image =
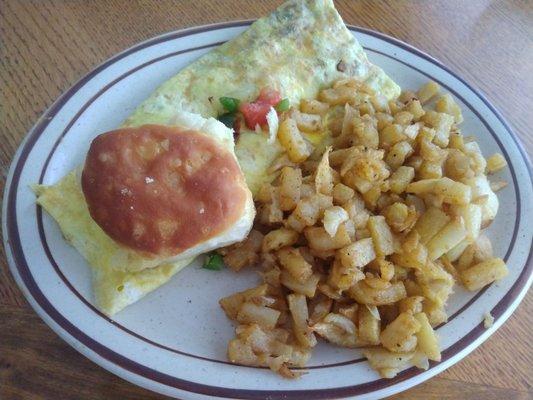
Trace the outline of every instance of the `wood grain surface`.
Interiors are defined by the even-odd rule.
[[[0,8],[0,187],[3,191],[8,166],[23,137],[47,107],[79,78],[112,55],[138,42],[168,31],[202,24],[259,17],[274,9],[280,1],[204,1],[143,1],[113,0],[89,1],[1,0]],[[346,22],[380,31],[407,42],[438,58],[484,92],[509,121],[522,140],[529,154],[533,154],[532,114],[533,73],[533,3],[529,1],[448,0],[436,1],[368,1],[336,1],[337,7]],[[163,397],[134,386],[112,375],[76,352],[51,331],[29,307],[9,273],[2,247],[0,257],[0,399],[163,399]],[[429,381],[393,398],[398,399],[533,399],[533,295],[531,290],[515,313],[497,333],[465,359]]]

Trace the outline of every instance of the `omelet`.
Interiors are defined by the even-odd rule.
[[[109,238],[90,216],[79,182],[78,171],[72,171],[53,186],[37,185],[33,187],[37,197],[37,203],[41,206],[57,221],[65,239],[80,252],[92,268],[93,286],[96,306],[107,315],[112,315],[138,300],[148,293],[165,283],[176,273],[191,262],[192,258],[177,262],[164,264],[157,267],[131,273],[113,268],[111,262],[128,259],[128,251],[123,248]]]
[[[401,89],[378,67],[369,62],[363,49],[344,24],[331,0],[289,0],[271,14],[254,22],[246,32],[206,54],[180,71],[172,78],[164,83],[128,117],[121,127],[136,127],[148,124],[176,125],[184,111],[198,114],[205,118],[216,117],[224,111],[218,101],[220,96],[230,96],[247,102],[255,99],[262,88],[269,87],[276,90],[294,106],[303,98],[314,98],[320,90],[340,78],[356,77],[388,99],[397,98]],[[191,261],[190,259],[143,269],[143,259],[129,254],[102,231],[90,216],[76,173],[72,172],[53,186],[36,186],[37,201],[58,223],[65,237],[87,260],[93,269],[95,301],[98,307],[108,315],[112,315],[169,280],[172,276]],[[278,142],[270,143],[267,136],[243,128],[235,145],[235,153],[250,190],[255,194],[263,183],[275,178],[268,170],[270,165],[283,151]]]

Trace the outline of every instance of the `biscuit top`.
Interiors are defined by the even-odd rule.
[[[145,125],[140,127],[119,129],[102,134],[94,139],[88,152],[81,178],[82,189],[92,218],[114,240],[130,248],[156,256],[174,256],[223,232],[238,220],[243,212],[247,196],[247,188],[241,171],[234,155],[215,139],[200,132],[177,127],[157,125]]]

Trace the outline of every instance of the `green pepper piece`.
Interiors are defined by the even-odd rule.
[[[285,98],[276,104],[275,109],[279,112],[284,112],[288,110],[290,106],[289,99],[287,98]]]
[[[235,120],[235,114],[233,113],[224,113],[226,114],[219,115],[217,119],[229,128],[233,128]]]
[[[222,269],[224,265],[223,258],[220,254],[216,253],[211,253],[207,255],[203,265],[203,268],[210,270],[219,271]]]
[[[230,97],[220,97],[219,101],[220,101],[225,110],[231,113],[236,112],[240,103],[238,99]]]

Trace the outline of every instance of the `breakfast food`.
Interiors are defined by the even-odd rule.
[[[110,316],[165,282],[198,255],[218,248],[206,259],[205,268],[216,270],[224,263],[234,271],[257,265],[263,282],[256,287],[224,297],[219,302],[228,318],[236,322],[236,336],[228,344],[228,359],[235,364],[268,367],[288,379],[300,376],[311,353],[320,338],[337,346],[362,349],[371,366],[384,377],[391,378],[407,366],[428,367],[430,361],[440,361],[441,355],[435,327],[447,321],[446,303],[456,283],[473,292],[507,275],[506,263],[492,254],[492,246],[482,232],[494,219],[500,206],[495,191],[505,187],[505,182],[490,182],[487,175],[506,167],[505,158],[496,154],[485,160],[474,138],[461,134],[462,110],[449,93],[442,94],[437,82],[430,82],[415,92],[403,91],[378,67],[369,63],[361,46],[344,25],[330,0],[289,0],[269,16],[256,21],[246,32],[203,56],[158,88],[118,129],[94,138],[83,166],[52,186],[36,186],[37,201],[58,223],[66,239],[85,257],[93,269],[96,304]]]
[[[83,170],[73,171],[53,186],[35,186],[38,203],[57,221],[65,237],[84,257],[93,268],[93,284],[96,304],[105,314],[112,315],[167,281],[172,275],[191,262],[195,256],[218,247],[241,240],[247,235],[255,214],[251,194],[248,190],[234,154],[233,133],[220,122],[182,111],[175,116],[175,125],[171,127],[151,125],[108,133],[98,137],[91,147]],[[149,234],[144,237],[142,230],[150,230]],[[216,190],[219,196],[212,196],[211,190]]]
[[[460,108],[449,94],[441,95],[439,86],[431,81],[417,92],[404,91],[396,100],[388,101],[361,80],[342,79],[321,90],[316,99],[305,99],[281,115],[277,136],[285,152],[273,165],[277,178],[259,189],[255,200],[258,212],[253,230],[245,241],[219,251],[228,267],[238,272],[249,265],[259,265],[262,282],[259,286],[222,298],[220,304],[227,316],[236,323],[236,337],[228,343],[228,357],[231,362],[252,366],[265,366],[287,378],[299,377],[303,372],[290,367],[304,367],[319,337],[340,347],[361,348],[369,363],[382,377],[391,378],[409,365],[427,369],[430,361],[441,361],[441,352],[434,328],[447,320],[446,303],[456,283],[473,292],[503,277],[508,273],[504,260],[493,256],[490,242],[482,231],[495,217],[499,204],[486,175],[507,165],[501,155],[494,155],[485,160],[474,138],[463,135],[459,127],[462,117]],[[315,121],[313,129],[326,131],[325,142],[314,145],[304,139],[303,131],[311,129],[306,121]]]
[[[253,125],[249,127],[243,122],[240,127],[230,124],[234,133],[209,117],[216,117],[225,122],[234,117],[228,111],[231,101],[219,102],[220,97],[238,98],[242,103],[239,108],[250,112],[259,105],[280,108],[296,102],[303,97],[315,96],[321,87],[343,77],[359,77],[389,100],[399,96],[399,87],[378,67],[369,62],[361,46],[345,26],[330,0],[299,1],[290,0],[268,16],[258,20],[243,34],[204,55],[164,83],[127,118],[121,128],[137,128],[144,125],[177,126],[204,132],[223,140],[228,148],[235,146],[235,153],[249,189],[255,193],[263,182],[269,182],[277,175],[270,170],[272,162],[283,152],[283,147],[264,130]],[[36,187],[37,201],[58,223],[65,237],[84,257],[92,267],[96,305],[107,314],[112,315],[166,282],[186,264],[181,257],[193,257],[192,252],[182,252],[176,258],[168,254],[162,257],[141,253],[119,244],[95,222],[89,213],[79,182],[80,170],[70,174],[54,185]],[[306,140],[321,142],[324,136],[311,132],[306,134]],[[213,246],[200,247],[194,253],[209,251]],[[284,99],[274,99],[271,93],[284,94]],[[277,119],[277,112],[269,112],[269,119]],[[224,246],[226,242],[220,241],[216,246]],[[249,216],[251,210],[247,207],[245,214]],[[273,121],[269,129],[273,131]]]

